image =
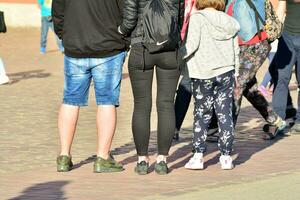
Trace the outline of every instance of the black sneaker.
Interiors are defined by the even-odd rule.
[[[137,164],[134,170],[137,174],[141,175],[145,175],[149,173],[149,163],[146,162],[146,161],[142,161],[138,163]]]
[[[297,113],[297,110],[294,108],[287,108],[286,111],[286,119],[295,118]]]
[[[161,161],[161,162],[155,164],[155,172],[160,175],[164,175],[168,174],[168,170],[167,163],[165,161]]]

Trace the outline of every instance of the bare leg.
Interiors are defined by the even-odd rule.
[[[58,121],[58,127],[60,135],[61,147],[61,151],[60,155],[70,155],[71,147],[73,140],[76,128],[79,112],[79,107],[70,105],[62,104],[59,112]]]
[[[106,159],[109,157],[109,153],[111,146],[113,137],[115,132],[116,124],[117,114],[115,106],[111,105],[100,105],[102,106],[98,106],[97,117],[97,121],[98,139],[97,156],[102,157],[100,158]]]

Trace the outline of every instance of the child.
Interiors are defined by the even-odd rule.
[[[192,91],[195,102],[194,111],[194,120],[193,131],[194,135],[193,142],[194,155],[184,167],[188,169],[204,169],[203,153],[206,151],[206,142],[208,127],[214,111],[218,119],[219,131],[220,136],[218,146],[221,153],[220,161],[222,169],[233,169],[232,160],[230,156],[232,149],[234,137],[234,129],[232,115],[233,98],[235,78],[237,75],[239,64],[239,49],[237,37],[236,37],[240,27],[237,21],[223,12],[225,8],[225,0],[196,0],[196,6],[197,11],[192,14],[190,20],[186,43],[180,51],[183,55],[183,58],[187,63],[189,75],[192,80]]]

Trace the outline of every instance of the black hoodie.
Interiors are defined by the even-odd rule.
[[[112,56],[117,54],[126,49],[127,43],[123,36],[119,34],[117,30],[122,21],[123,0],[53,0],[52,5],[52,17],[54,25],[54,29],[59,38],[62,39],[65,50],[65,54],[70,57],[81,58],[98,58]]]

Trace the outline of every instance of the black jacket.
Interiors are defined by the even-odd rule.
[[[106,57],[114,55],[126,49],[126,41],[123,36],[118,33],[117,28],[122,22],[122,18],[123,0],[53,0],[52,5],[52,17],[54,24],[54,29],[59,38],[62,39],[66,55],[71,57],[80,58]]]
[[[131,35],[131,42],[132,44],[137,43],[142,41],[143,31],[142,22],[142,18],[143,10],[145,6],[150,0],[124,0],[123,21],[120,27],[120,32],[121,32],[125,35]],[[184,17],[184,0],[164,0],[175,12],[175,14],[179,16],[179,25],[181,29]],[[179,7],[179,2],[180,4],[180,10]],[[177,13],[180,12],[180,14]]]

